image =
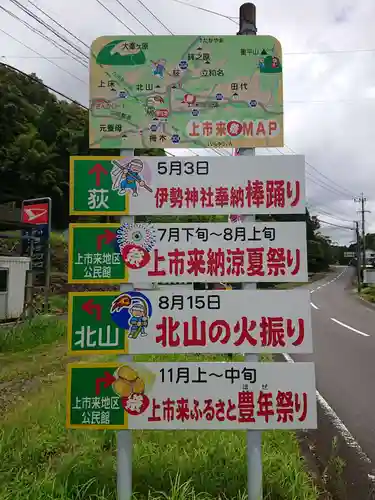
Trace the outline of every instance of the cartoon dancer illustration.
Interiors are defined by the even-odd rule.
[[[160,59],[156,61],[152,61],[153,71],[153,75],[156,76],[157,76],[162,79],[163,77],[164,79],[164,75],[166,63],[166,59]]]
[[[140,302],[136,302],[129,310],[131,316],[129,322],[129,329],[128,338],[136,339],[139,335],[143,336],[147,336],[146,327],[147,329],[149,319],[147,313],[146,306]]]
[[[279,64],[279,60],[278,57],[273,56],[272,59],[272,68],[278,68],[280,63]]]
[[[111,172],[112,182],[112,189],[117,190],[119,195],[124,195],[127,191],[131,191],[134,197],[138,196],[138,185],[143,188],[152,193],[153,191],[145,182],[143,178],[140,175],[144,167],[142,160],[135,158],[130,161],[126,160],[117,161],[113,159],[112,163],[114,167]]]

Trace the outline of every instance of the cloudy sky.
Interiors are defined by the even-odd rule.
[[[257,10],[258,34],[272,35],[280,39],[284,54],[285,147],[281,152],[287,154],[292,151],[306,155],[308,197],[309,203],[325,222],[342,226],[351,226],[359,206],[352,201],[353,196],[364,192],[368,200],[366,208],[374,212],[366,215],[368,230],[375,232],[375,168],[373,144],[375,140],[375,36],[374,32],[375,0],[318,0],[311,2],[304,0],[262,0]],[[127,26],[137,34],[168,34],[167,28],[174,34],[236,34],[240,0],[182,0],[187,6],[175,0],[121,0],[128,11],[116,0],[0,0],[1,7],[13,13],[14,17],[0,9],[0,28],[1,60],[26,72],[35,72],[47,84],[88,106],[88,70],[83,65],[64,54],[51,43],[26,27],[19,19],[56,41],[53,34],[21,10],[17,3],[25,6],[61,33],[62,29],[36,9],[36,5],[72,33],[64,35],[85,53],[89,50],[71,36],[74,35],[88,45],[98,36],[105,35],[130,34]],[[325,224],[323,232],[337,241],[350,242],[354,232]],[[257,150],[257,154],[281,154],[272,150]],[[221,14],[221,16],[191,7],[195,5]]]

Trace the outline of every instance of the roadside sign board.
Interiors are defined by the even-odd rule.
[[[186,157],[180,158],[158,157],[135,157],[131,158],[115,157],[73,156],[70,160],[70,215],[106,214],[111,215],[153,215],[230,214],[234,209],[244,214],[266,213],[271,214],[290,214],[305,213],[304,155],[263,155],[248,157]]]
[[[162,430],[183,429],[235,430],[246,429],[313,429],[317,427],[314,363],[301,362],[292,364],[286,363],[174,363],[126,363],[68,364],[67,428],[128,429],[158,429]]]
[[[264,282],[304,282],[308,280],[307,268],[306,227],[304,222],[269,222],[237,225],[229,223],[209,223],[145,224],[141,223],[127,224],[120,227],[116,224],[71,224],[69,238],[69,260],[68,279],[69,283],[105,283],[194,282],[241,281]]]
[[[30,224],[30,229],[22,229],[22,248],[21,252],[23,256],[30,256],[31,242],[25,237],[33,237],[32,253],[31,257],[32,261],[32,269],[34,273],[41,274],[45,274],[49,264],[49,254],[48,250],[51,227],[51,198],[33,199],[23,200],[21,211],[21,222]]]
[[[309,289],[284,291],[270,290],[249,290],[205,292],[138,291],[116,292],[86,292],[69,294],[68,317],[68,346],[69,354],[146,354],[181,353],[234,353],[289,352],[312,353],[312,340]]]
[[[100,36],[91,45],[90,74],[90,149],[148,148],[256,147],[280,147],[284,146],[283,131],[283,97],[281,44],[271,36],[242,37],[234,36],[174,36],[172,44],[170,36],[125,36]]]
[[[354,258],[356,256],[355,252],[344,252],[344,257],[347,258]]]
[[[370,285],[371,283],[371,285],[375,284],[375,270],[370,268],[371,269],[366,268],[368,269],[364,269],[363,276],[364,274],[364,283]]]

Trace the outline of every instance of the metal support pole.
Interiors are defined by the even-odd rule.
[[[25,306],[24,308],[25,316],[28,320],[34,316],[34,308],[33,310],[34,302],[34,275],[32,266],[32,262],[34,251],[34,237],[30,237],[29,242],[29,247],[30,269],[26,272],[25,295]]]
[[[365,220],[365,203],[366,199],[362,192],[361,197],[361,205],[362,225],[362,253],[363,279],[364,277],[364,271],[366,268],[366,247]]]
[[[130,500],[132,496],[132,453],[133,449],[132,442],[132,431],[130,430],[117,431],[117,494],[118,500]],[[132,355],[119,355],[117,360],[121,363],[132,362]],[[122,216],[119,223],[123,224],[127,223],[130,224],[134,222],[134,216]],[[134,149],[123,149],[119,153],[124,156],[134,156]],[[120,286],[120,292],[128,291],[133,289],[133,284],[124,284]]]
[[[49,225],[48,234],[48,238],[46,243],[47,247],[46,252],[46,258],[44,292],[44,310],[45,314],[49,314],[49,301],[51,282],[51,230],[52,208],[52,201],[50,198],[49,207],[49,214],[48,227]]]
[[[25,295],[25,299],[24,312],[25,318],[30,319],[34,316],[33,305],[33,273],[31,269],[31,265],[30,264],[30,269],[26,271]]]
[[[261,448],[262,440],[262,436],[261,431],[247,431],[247,470],[248,492],[248,500],[261,500],[263,496],[262,487],[262,452]],[[251,3],[246,3],[240,6],[239,21],[239,30],[238,35],[255,36],[257,32],[256,23],[256,6]],[[239,156],[255,156],[255,148],[239,148]],[[259,360],[257,354],[245,354],[245,361],[250,362],[256,362]],[[243,222],[256,222],[256,216],[252,215],[243,216]],[[256,289],[256,283],[243,283],[243,290]]]

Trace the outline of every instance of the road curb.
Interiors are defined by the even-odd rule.
[[[317,405],[318,427],[314,430],[308,430],[296,431],[301,452],[305,459],[307,467],[315,483],[335,500],[364,499],[375,500],[375,472],[374,465],[348,430],[344,424],[317,390]],[[275,356],[275,360],[282,362],[295,362],[289,355],[281,354]],[[343,461],[343,466],[340,472],[338,459]],[[326,499],[323,493],[322,498]]]

